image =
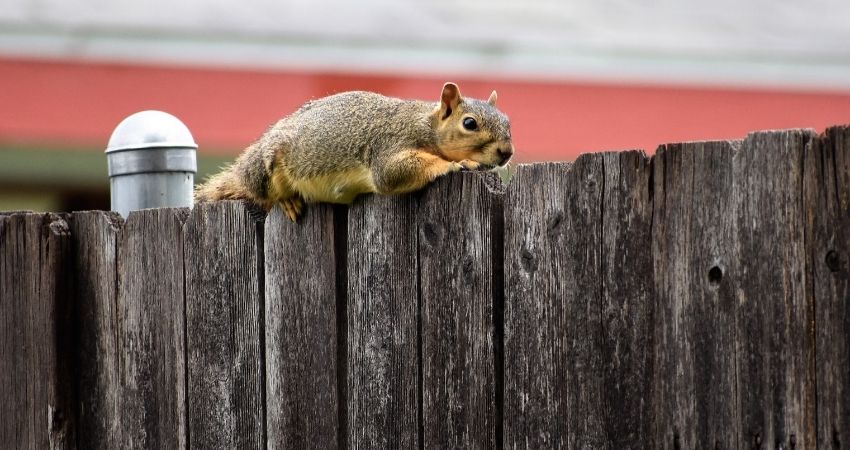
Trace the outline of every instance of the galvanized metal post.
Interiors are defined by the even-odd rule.
[[[197,145],[188,129],[179,119],[168,113],[153,110],[135,113],[124,119],[113,131],[106,150],[111,193],[111,208],[126,218],[130,211],[149,208],[166,207],[192,207],[194,176],[197,170],[196,157]]]

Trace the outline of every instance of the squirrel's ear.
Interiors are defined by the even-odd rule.
[[[445,119],[449,117],[457,107],[457,106],[461,101],[461,95],[458,86],[454,83],[448,82],[444,84],[441,97],[440,114],[441,119]]]
[[[493,106],[495,106],[497,101],[497,92],[494,90],[493,90],[488,99],[488,103]]]

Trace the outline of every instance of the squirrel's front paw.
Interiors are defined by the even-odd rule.
[[[456,163],[459,166],[457,170],[464,171],[472,171],[479,170],[482,166],[482,164],[476,161],[470,160],[462,160]]]

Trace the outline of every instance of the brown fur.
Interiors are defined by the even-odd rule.
[[[439,103],[396,99],[369,92],[345,92],[309,102],[294,113],[276,123],[222,172],[210,178],[196,190],[196,202],[229,199],[244,199],[252,201],[268,209],[279,202],[293,221],[302,211],[302,200],[313,202],[351,203],[357,195],[365,193],[399,194],[418,190],[440,176],[452,171],[488,169],[506,163],[513,151],[508,118],[495,107],[496,97],[495,90],[487,101],[464,99],[456,85],[446,82]],[[478,129],[471,131],[464,129],[462,120],[471,116],[478,124]]]

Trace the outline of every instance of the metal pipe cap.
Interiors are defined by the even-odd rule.
[[[119,152],[129,150],[153,148],[186,148],[197,149],[198,147],[186,125],[173,115],[161,111],[147,110],[130,115],[117,125],[110,138],[105,153]]]

